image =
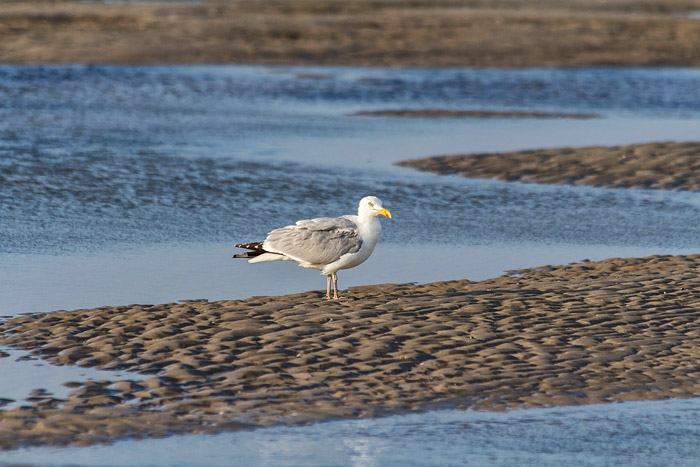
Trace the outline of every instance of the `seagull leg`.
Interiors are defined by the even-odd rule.
[[[326,299],[329,300],[331,299],[330,293],[331,287],[331,280],[332,278],[330,274],[328,274],[327,277],[327,288]]]
[[[333,299],[338,300],[340,300],[340,297],[338,295],[338,288],[337,284],[338,280],[337,274],[334,273],[332,276],[334,289],[334,294]]]

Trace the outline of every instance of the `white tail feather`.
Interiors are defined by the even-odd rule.
[[[260,255],[253,258],[248,261],[249,263],[268,262],[274,261],[289,260],[289,258],[285,256],[280,254],[270,253],[264,253]]]

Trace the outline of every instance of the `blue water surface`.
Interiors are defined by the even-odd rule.
[[[700,464],[700,401],[695,399],[643,402],[632,402],[571,407],[523,409],[506,412],[483,412],[448,410],[364,420],[337,421],[301,427],[278,427],[213,435],[191,435],[144,441],[120,441],[113,445],[82,448],[33,448],[0,454],[0,465],[28,462],[38,466],[217,466],[241,465],[250,466],[336,466],[340,467],[401,466],[512,466],[521,465],[544,466],[691,466]]]

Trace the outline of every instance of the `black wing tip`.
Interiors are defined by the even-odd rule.
[[[260,255],[267,252],[262,248],[263,242],[250,242],[252,243],[239,244],[235,244],[235,247],[251,250],[241,254],[237,254],[232,256],[234,258],[252,258]]]
[[[240,244],[235,244],[235,247],[240,248],[242,248],[250,250],[261,250],[263,249],[262,244],[263,246],[263,242],[252,242],[248,243]]]

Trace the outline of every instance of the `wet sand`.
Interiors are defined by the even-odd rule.
[[[571,119],[585,119],[600,118],[600,115],[588,113],[546,112],[530,111],[505,111],[471,110],[435,109],[381,109],[379,110],[370,110],[354,112],[349,116],[368,116],[385,117],[408,118],[502,118],[507,119],[516,118],[521,119],[525,118],[532,119],[558,119],[562,118]]]
[[[686,16],[700,8],[695,0],[656,0],[641,2],[630,0],[563,0],[352,0],[268,0],[157,2],[39,1],[5,1],[0,12],[0,63],[235,63],[314,64],[441,67],[454,66],[505,67],[618,65],[623,66],[700,65],[700,21]]]
[[[417,285],[382,285],[352,288],[341,303],[324,301],[320,291],[279,297],[255,297],[240,301],[194,301],[156,305],[134,305],[34,314],[9,319],[0,324],[0,344],[17,346],[58,364],[128,369],[153,375],[145,380],[67,382],[75,390],[64,400],[37,389],[24,406],[0,411],[0,447],[7,449],[30,444],[82,445],[128,437],[157,436],[189,432],[211,432],[284,423],[302,424],[342,417],[368,417],[405,411],[449,407],[495,410],[525,407],[700,396],[700,275],[700,255],[618,259],[527,269],[478,283],[463,280]]]
[[[458,174],[466,177],[491,178],[500,180],[557,184],[576,184],[611,187],[640,188],[652,188],[672,190],[700,191],[700,142],[664,142],[621,146],[564,148],[519,151],[506,153],[469,154],[432,157],[399,162],[398,165],[441,174]]]

